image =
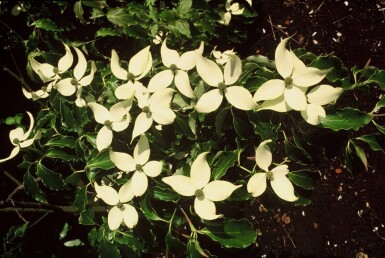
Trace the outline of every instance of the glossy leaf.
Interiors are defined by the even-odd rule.
[[[49,150],[44,156],[44,157],[54,159],[59,159],[67,162],[72,161],[74,161],[78,159],[78,156],[74,153],[68,153],[68,151],[57,147],[54,147],[50,149]]]
[[[220,224],[207,226],[200,231],[205,234],[215,241],[219,242],[223,246],[229,248],[244,248],[256,242],[257,236],[256,232],[253,228],[251,223],[247,219],[237,220],[229,219]]]
[[[95,218],[94,209],[91,207],[87,207],[85,211],[81,212],[79,218],[79,224],[84,225],[94,225],[95,223],[95,221],[94,216]]]
[[[314,184],[309,174],[309,172],[292,172],[294,171],[290,172],[287,175],[291,182],[300,187],[306,190],[309,190],[314,189]]]
[[[98,153],[97,155],[93,156],[88,160],[87,161],[86,168],[91,169],[89,170],[100,169],[108,170],[114,168],[115,166],[110,159],[108,149]],[[96,152],[97,152],[97,150],[93,151]]]
[[[321,119],[321,124],[326,128],[331,129],[335,131],[344,130],[357,130],[362,127],[368,124],[372,119],[372,115],[364,112],[359,111],[358,109],[350,108],[346,108],[341,110],[334,114],[329,114],[323,119]]]
[[[75,148],[76,138],[69,136],[59,136],[59,137],[52,139],[45,144],[45,146],[54,146],[62,148],[66,147],[71,148]]]
[[[39,187],[37,182],[36,182],[34,177],[28,172],[26,172],[23,178],[23,184],[26,192],[30,195],[36,200],[43,203],[47,203],[47,198],[45,193],[41,191],[41,190]]]
[[[45,19],[39,19],[35,21],[30,25],[32,26],[36,26],[34,27],[39,28],[48,31],[62,31],[62,29],[57,26],[53,21],[47,18],[43,18]]]
[[[146,194],[140,201],[140,207],[144,215],[148,218],[155,221],[166,221],[160,217],[159,216],[156,212],[151,204],[151,202],[148,194]]]
[[[78,189],[76,194],[74,203],[80,213],[84,212],[86,210],[86,206],[88,202],[87,191],[88,185],[86,185]]]
[[[41,178],[44,185],[50,189],[58,191],[63,189],[64,185],[64,181],[61,174],[53,172],[53,171],[47,168],[40,162],[38,162],[37,165],[37,175]]]
[[[234,166],[238,158],[238,151],[236,150],[234,151],[222,151],[218,152],[214,158],[218,160],[215,163],[212,167],[212,176],[213,180],[215,180],[219,179],[224,175],[225,175],[228,169]]]
[[[368,144],[372,150],[377,151],[379,151],[385,154],[385,150],[384,149],[383,144],[381,146],[380,142],[384,142],[385,140],[383,136],[379,134],[373,134],[369,135],[365,135],[355,138]]]
[[[99,248],[99,257],[102,258],[120,258],[121,256],[119,250],[116,245],[103,238],[100,243]]]

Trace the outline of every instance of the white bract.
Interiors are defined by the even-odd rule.
[[[28,99],[36,100],[39,99],[47,98],[52,89],[54,84],[55,84],[55,81],[48,83],[48,85],[47,86],[43,86],[40,90],[28,92],[24,87],[22,87],[22,91],[25,97]]]
[[[133,199],[134,195],[132,191],[132,184],[131,180],[122,185],[118,192],[113,188],[109,186],[103,185],[100,186],[96,183],[94,184],[97,197],[101,198],[106,204],[113,206],[110,210],[108,214],[108,225],[111,230],[115,230],[119,228],[119,227],[123,221],[128,228],[133,228],[137,224],[139,216],[135,208],[131,205],[127,203]]]
[[[143,110],[137,117],[135,121],[134,128],[132,134],[132,141],[138,136],[146,132],[150,128],[154,121],[161,125],[168,125],[173,123],[176,116],[172,109],[170,108],[170,104],[175,90],[168,88],[159,90],[151,95],[145,87],[141,86],[136,88],[135,95],[138,102],[138,106]]]
[[[29,139],[28,138],[30,135],[32,131],[34,124],[34,119],[31,113],[27,111],[26,111],[30,119],[30,124],[29,128],[25,133],[23,129],[24,128],[19,127],[10,131],[9,136],[11,143],[15,146],[13,150],[11,152],[9,157],[2,159],[0,159],[0,163],[4,162],[11,159],[17,155],[20,151],[23,148],[30,147],[28,146],[32,145],[34,140],[39,138],[40,136],[40,131],[36,132],[35,136]]]
[[[233,51],[233,49],[229,50],[224,50],[226,51],[222,52],[218,50],[216,50],[216,45],[212,51],[212,54],[215,58],[216,63],[220,64],[221,65],[225,65],[229,60],[231,56],[236,55],[236,52]]]
[[[273,79],[266,82],[256,91],[253,98],[257,102],[262,100],[266,100],[261,105],[260,109],[269,109],[280,112],[286,112],[292,109],[299,111],[305,111],[307,108],[307,103],[306,92],[308,88],[317,84],[326,76],[329,70],[322,70],[312,67],[306,67],[305,65],[293,52],[286,49],[286,43],[291,38],[285,38],[277,47],[275,53],[275,62],[278,73],[281,75],[283,79]]]
[[[195,107],[198,112],[205,113],[209,113],[218,109],[223,100],[224,95],[228,102],[235,107],[242,110],[250,110],[257,107],[250,92],[242,86],[230,86],[238,80],[242,72],[242,64],[240,58],[235,55],[231,55],[222,72],[221,68],[214,62],[205,58],[197,51],[197,61],[196,65],[197,71],[201,78],[209,85],[216,88],[205,93],[200,97]]]
[[[162,89],[167,88],[174,81],[176,88],[185,96],[189,98],[194,98],[194,93],[192,89],[189,81],[189,77],[187,72],[195,67],[196,63],[196,55],[195,51],[189,51],[181,55],[177,51],[167,48],[166,40],[162,43],[161,50],[161,54],[162,62],[168,69],[162,71],[153,76],[149,83],[148,88],[149,92],[155,92]]]
[[[232,3],[232,0],[227,0],[225,4],[226,12],[220,12],[219,14],[221,18],[219,21],[219,23],[226,25],[228,25],[230,22],[232,14],[233,15],[240,15],[243,13],[244,9],[245,8],[240,8],[239,3]]]
[[[93,112],[96,122],[104,126],[99,130],[96,140],[97,150],[101,151],[104,149],[109,147],[112,141],[113,137],[113,131],[119,132],[125,130],[128,126],[131,120],[129,112],[132,102],[133,99],[115,103],[109,110],[105,107],[95,102],[89,102],[88,105]]]
[[[46,63],[40,63],[34,59],[34,57],[29,58],[29,62],[31,66],[35,73],[37,73],[42,80],[43,82],[47,82],[55,80],[60,79],[60,75],[67,71],[72,65],[73,61],[73,56],[69,47],[64,43],[63,43],[66,52],[64,56],[60,58],[56,67],[50,64]]]
[[[112,72],[117,78],[128,82],[116,88],[115,94],[118,99],[126,99],[130,97],[132,89],[134,88],[137,81],[145,76],[150,70],[152,66],[152,56],[150,50],[150,46],[147,46],[134,55],[129,61],[127,70],[122,68],[120,65],[119,57],[114,49],[112,50],[110,63]]]
[[[110,151],[110,158],[117,168],[125,172],[134,172],[131,179],[132,183],[132,190],[135,196],[139,196],[143,195],[146,191],[148,186],[148,177],[156,177],[161,173],[163,164],[161,161],[149,161],[150,155],[150,149],[148,140],[145,135],[141,135],[137,144],[134,150],[133,157],[127,153]]]
[[[272,187],[274,191],[281,199],[292,202],[297,200],[298,198],[294,193],[294,188],[291,182],[286,176],[289,171],[287,165],[280,165],[276,167],[271,170],[268,169],[272,162],[272,154],[269,147],[266,145],[272,140],[265,140],[256,148],[255,153],[255,159],[257,164],[264,172],[254,174],[249,180],[247,185],[247,189],[250,194],[254,197],[261,195],[267,188],[267,180],[269,180]]]
[[[78,89],[76,104],[80,107],[85,106],[85,102],[81,98],[82,87],[90,85],[94,77],[94,73],[96,72],[96,66],[94,61],[91,62],[91,68],[90,73],[86,76],[84,76],[86,72],[87,68],[87,62],[83,54],[78,48],[74,47],[77,54],[78,60],[73,72],[73,77],[66,78],[59,81],[53,86],[64,96],[70,96],[74,94]]]
[[[207,151],[199,155],[192,164],[190,173],[190,177],[182,175],[175,175],[163,178],[162,181],[169,185],[179,194],[183,196],[195,196],[194,205],[194,209],[198,216],[206,220],[213,220],[223,216],[216,213],[216,207],[214,202],[223,201],[229,197],[237,188],[241,187],[241,185],[235,185],[229,182],[221,180],[217,180],[210,182],[211,170],[206,160]]]

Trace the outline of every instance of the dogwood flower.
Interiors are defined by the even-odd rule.
[[[129,113],[130,107],[131,109],[132,100],[127,100],[114,104],[109,110],[105,107],[95,102],[89,102],[88,105],[93,112],[96,122],[103,125],[103,126],[99,131],[96,138],[96,144],[99,151],[109,147],[112,142],[113,136],[113,131],[119,132],[125,130],[128,126],[131,120],[131,117]]]
[[[216,63],[222,65],[226,64],[229,60],[231,56],[236,55],[236,52],[233,51],[233,49],[229,50],[227,50],[223,52],[216,50],[216,45],[212,51],[212,54],[215,58]]]
[[[36,61],[34,57],[29,58],[29,62],[33,71],[39,75],[43,82],[47,82],[55,80],[60,79],[60,75],[67,71],[72,65],[73,61],[73,56],[71,51],[69,47],[64,43],[63,43],[66,52],[64,56],[60,58],[56,67],[50,64],[46,63],[41,63],[37,61]]]
[[[118,99],[126,99],[131,96],[131,91],[135,84],[135,82],[144,77],[150,70],[152,66],[152,56],[150,50],[150,46],[147,46],[134,55],[129,61],[127,70],[122,68],[120,65],[120,60],[115,50],[112,50],[110,63],[112,72],[117,78],[127,82],[120,86],[115,89],[115,94]]]
[[[176,116],[174,112],[170,107],[170,104],[175,90],[168,88],[157,91],[150,96],[150,94],[146,88],[143,86],[137,88],[135,92],[136,99],[137,99],[139,108],[143,110],[136,118],[132,134],[132,141],[138,136],[146,132],[150,128],[154,121],[161,125],[165,125],[172,124]]]
[[[271,170],[268,169],[272,162],[272,154],[269,147],[266,145],[272,140],[265,140],[256,148],[255,153],[255,159],[258,167],[265,171],[265,173],[257,173],[252,176],[249,180],[247,184],[247,189],[250,194],[254,197],[261,195],[267,188],[267,180],[269,180],[272,188],[277,195],[282,199],[291,202],[295,201],[299,198],[295,196],[294,192],[294,188],[291,182],[286,176],[289,171],[287,165],[280,165],[276,167]]]
[[[70,96],[74,94],[77,90],[81,93],[77,95],[77,100],[76,104],[79,106],[85,106],[85,102],[80,100],[79,99],[82,91],[82,87],[90,85],[94,77],[94,73],[96,72],[96,66],[94,61],[91,62],[91,70],[88,76],[84,76],[87,69],[87,62],[83,54],[78,48],[74,47],[77,54],[78,60],[77,64],[74,69],[73,75],[72,79],[71,77],[63,79],[56,83],[54,87],[64,96]]]
[[[219,21],[219,23],[226,25],[228,25],[230,22],[232,14],[233,15],[240,15],[243,13],[244,9],[245,8],[240,8],[239,3],[233,3],[232,5],[232,0],[227,0],[225,4],[225,6],[226,12],[220,12],[219,14],[221,18]]]
[[[125,172],[134,172],[131,179],[132,183],[132,190],[135,196],[140,196],[144,194],[148,187],[148,177],[156,177],[161,173],[163,164],[161,161],[149,161],[150,155],[150,150],[149,143],[147,138],[144,134],[141,135],[137,144],[134,150],[133,157],[127,153],[110,151],[110,158],[117,168]]]
[[[43,86],[40,90],[28,92],[24,87],[22,87],[22,91],[24,95],[27,99],[31,99],[34,100],[46,98],[48,97],[53,87],[53,85],[57,82],[53,81],[49,83],[48,84],[47,86]]]
[[[322,105],[329,104],[337,100],[339,96],[343,93],[343,89],[339,87],[333,87],[329,85],[319,85],[310,90],[307,94],[307,99],[308,103],[307,107],[305,111],[301,111],[302,116],[308,124],[316,125],[320,124],[322,118],[326,118],[326,113]]]
[[[194,203],[194,209],[198,216],[206,220],[213,220],[223,216],[216,213],[216,207],[214,202],[222,201],[228,198],[237,188],[241,187],[241,185],[235,185],[229,182],[221,180],[215,180],[210,182],[211,170],[208,163],[207,164],[206,156],[209,152],[204,152],[199,155],[192,164],[191,168],[190,177],[182,175],[175,175],[163,178],[162,181],[169,185],[179,194],[183,196],[195,196]]]
[[[186,71],[193,69],[196,64],[196,55],[195,51],[189,51],[181,55],[177,51],[167,48],[166,40],[162,43],[161,50],[161,54],[162,62],[168,69],[162,71],[153,76],[149,83],[148,88],[149,92],[155,92],[162,89],[167,88],[174,81],[176,88],[185,96],[189,98],[194,98],[194,93],[192,89],[189,81],[189,77]]]
[[[33,144],[34,140],[40,138],[40,132],[38,131],[32,138],[28,139],[32,131],[34,124],[34,119],[31,113],[27,111],[27,113],[30,119],[30,124],[29,128],[25,133],[23,129],[24,128],[19,127],[10,131],[9,136],[11,143],[15,146],[13,150],[11,152],[9,157],[2,159],[0,159],[0,163],[4,162],[11,159],[17,155],[23,147],[24,148],[28,147]]]
[[[197,53],[197,61],[196,65],[197,71],[201,78],[209,85],[216,88],[207,92],[202,95],[195,106],[195,110],[202,113],[209,113],[218,109],[223,100],[224,95],[228,102],[238,109],[249,110],[257,107],[250,92],[242,86],[230,86],[238,80],[242,72],[242,64],[240,58],[235,55],[230,56],[228,61],[224,67],[223,73],[219,66],[214,62],[205,58],[200,54]]]
[[[134,228],[138,222],[139,217],[138,213],[135,208],[131,205],[127,203],[133,199],[134,195],[132,191],[132,183],[130,179],[129,181],[122,185],[118,192],[110,186],[103,185],[99,186],[95,181],[94,187],[98,197],[102,199],[106,204],[113,206],[110,210],[108,214],[108,225],[111,230],[117,230],[123,221],[128,228]]]
[[[284,78],[282,79],[273,79],[266,82],[258,88],[253,97],[255,102],[266,100],[261,104],[260,109],[269,109],[280,112],[286,112],[292,109],[299,111],[305,111],[307,108],[307,103],[306,92],[308,88],[317,84],[326,76],[329,70],[322,70],[312,67],[307,67],[293,52],[286,49],[286,43],[291,38],[286,38],[279,43],[275,52],[275,62],[278,73]]]

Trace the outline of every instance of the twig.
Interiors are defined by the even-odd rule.
[[[24,189],[24,185],[22,185],[19,181],[18,185],[19,183],[18,187],[17,187],[13,190],[11,194],[9,194],[9,195],[5,201],[5,202],[9,202],[16,193]],[[33,180],[37,183],[41,181],[41,179],[42,178],[38,177]],[[11,176],[10,178],[12,177],[10,174],[9,176]],[[5,170],[4,172],[6,173]]]
[[[74,206],[59,206],[49,205],[40,207],[39,208],[37,204],[36,207],[7,207],[0,209],[0,212],[16,212],[19,214],[18,212],[23,212],[42,213],[40,212],[49,213],[53,213],[57,211],[59,211],[67,213],[79,213],[79,210]],[[94,207],[94,212],[105,212],[107,208],[100,206],[96,206],[98,207]],[[25,222],[27,222],[26,219]]]
[[[267,20],[269,23],[270,24],[273,35],[274,40],[276,41],[276,38],[274,30],[274,26],[272,22],[270,14],[269,15],[269,19]]]
[[[25,41],[24,40],[20,34],[19,34],[7,24],[0,19],[0,23],[4,25],[6,27],[11,31],[15,33],[21,40],[21,41]]]
[[[18,210],[16,210],[14,211],[18,214],[19,218],[23,220],[25,224],[26,223],[29,222],[20,214]],[[12,199],[11,202],[14,207],[15,208],[16,208],[14,203]]]
[[[295,249],[296,247],[296,246],[294,242],[293,241],[293,240],[288,232],[284,226],[280,223],[279,223],[287,235],[287,236]]]
[[[21,78],[15,74],[15,73],[5,66],[4,65],[3,70],[6,71],[8,73],[18,81],[30,92],[32,92],[33,91],[27,83]]]
[[[320,9],[324,3],[326,1],[322,1],[322,2],[313,13],[313,14],[320,10]]]
[[[14,177],[9,173],[7,171],[3,171],[5,175],[19,186],[23,185],[22,184],[21,182]]]

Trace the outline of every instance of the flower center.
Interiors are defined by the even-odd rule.
[[[15,140],[14,138],[12,142],[16,145],[18,145],[20,142],[21,141],[17,138],[15,138]]]
[[[226,89],[226,87],[225,83],[222,82],[218,84],[218,89],[224,93]]]
[[[293,79],[290,77],[286,77],[284,80],[286,86],[291,86],[293,83]]]
[[[112,123],[110,120],[106,120],[104,123],[105,126],[110,127],[111,127]]]
[[[270,181],[274,180],[273,173],[274,172],[269,171],[265,173],[267,174],[266,175],[267,179],[272,180]]]
[[[150,111],[150,110],[149,106],[145,106],[142,108],[142,112],[147,113],[151,112]]]
[[[77,80],[73,78],[72,80],[71,78],[71,84],[75,86],[78,85],[78,81]]]
[[[136,171],[142,171],[143,167],[141,164],[136,164]]]
[[[128,81],[132,81],[132,83],[135,79],[135,75],[131,73],[128,73],[127,78]]]
[[[55,67],[53,69],[53,73],[56,74],[60,73],[59,72],[59,68]]]
[[[174,75],[175,75],[178,69],[178,68],[175,64],[171,64],[170,67],[170,69]]]
[[[197,189],[195,192],[195,194],[194,194],[196,197],[197,198],[200,200],[203,200],[205,196],[204,197],[204,193],[201,189]]]
[[[41,90],[44,92],[47,92],[47,87],[46,86],[42,86]]]
[[[124,203],[118,202],[116,206],[122,211],[124,211],[125,208],[123,204]]]

